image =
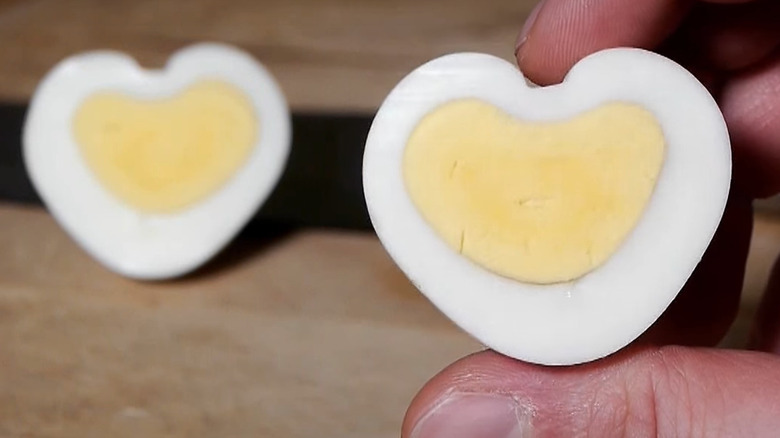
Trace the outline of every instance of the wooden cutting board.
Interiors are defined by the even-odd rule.
[[[109,273],[81,251],[42,209],[0,204],[0,437],[189,437],[238,436],[289,437],[396,437],[406,407],[419,386],[453,359],[481,348],[442,317],[403,276],[370,233],[317,230],[265,230],[256,224],[205,269],[187,278],[168,283],[140,283]],[[745,306],[727,343],[741,344],[770,265],[780,246],[780,219],[758,217],[746,284]]]
[[[250,436],[277,437],[397,437],[405,407],[423,382],[453,359],[480,347],[457,330],[416,292],[371,234],[316,230],[268,233],[252,229],[205,269],[186,279],[165,283],[142,283],[124,279],[104,270],[77,247],[42,209],[0,205],[0,436],[5,437],[179,437]]]
[[[172,283],[139,283],[111,274],[83,253],[42,209],[0,204],[0,437],[340,437],[397,437],[404,410],[418,388],[432,375],[457,357],[480,347],[448,322],[412,287],[371,234],[314,229],[288,231],[254,226],[200,273]],[[228,0],[0,0],[0,99],[24,103],[44,73],[60,59],[78,51],[100,48],[127,50],[146,65],[160,66],[173,50],[197,40],[216,40],[237,44],[255,54],[277,76],[294,109],[339,112],[372,111],[405,72],[435,56],[452,51],[477,50],[511,59],[515,35],[535,0],[498,0],[486,3],[469,0]],[[771,264],[780,247],[780,220],[765,214],[757,219],[745,288],[745,306],[726,345],[741,344]]]

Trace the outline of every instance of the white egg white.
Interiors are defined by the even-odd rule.
[[[23,153],[26,167],[38,193],[59,224],[92,256],[109,268],[125,276],[140,279],[164,279],[183,275],[202,265],[226,245],[248,221],[271,193],[282,173],[289,153],[291,132],[289,111],[284,96],[271,74],[257,61],[239,49],[219,44],[197,44],[175,52],[163,70],[144,70],[128,55],[119,52],[101,51],[79,54],[64,60],[52,69],[39,85],[32,99],[23,132]],[[218,79],[236,86],[249,98],[260,124],[259,136],[248,159],[217,192],[194,205],[176,213],[152,214],[139,211],[125,204],[105,189],[84,161],[72,133],[72,118],[82,102],[96,92],[113,91],[144,99],[165,98],[176,94],[201,79]]]
[[[413,71],[390,93],[375,118],[366,144],[363,173],[365,195],[373,225],[386,250],[422,293],[456,324],[487,346],[513,358],[546,365],[569,365],[595,360],[621,349],[645,331],[671,303],[699,262],[720,221],[729,192],[731,169],[729,136],[719,108],[706,89],[686,70],[667,58],[641,49],[619,48],[597,52],[576,64],[561,84],[534,88],[514,65],[490,55],[471,53],[452,54],[433,60]],[[451,249],[431,228],[413,204],[405,188],[402,171],[402,154],[412,131],[426,114],[443,104],[461,98],[479,98],[524,121],[550,121],[567,119],[604,103],[617,101],[636,103],[653,113],[661,125],[666,141],[665,159],[654,191],[641,219],[616,252],[600,267],[573,282],[548,285],[526,284],[491,273]]]

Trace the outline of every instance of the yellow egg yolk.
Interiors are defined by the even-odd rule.
[[[214,193],[230,179],[248,158],[258,136],[258,121],[251,102],[243,92],[235,86],[219,80],[205,80],[193,84],[176,96],[158,100],[139,100],[117,92],[100,92],[90,96],[79,107],[73,119],[74,137],[85,161],[106,189],[133,208],[149,213],[171,213],[184,209]]]
[[[403,156],[403,174],[407,192],[424,219],[451,248],[484,268],[500,275],[528,283],[549,284],[577,279],[603,264],[616,250],[637,223],[652,194],[664,160],[665,139],[657,119],[647,110],[634,104],[616,102],[605,104],[568,120],[553,122],[526,122],[514,118],[492,105],[476,99],[464,99],[442,105],[420,120],[408,141]]]

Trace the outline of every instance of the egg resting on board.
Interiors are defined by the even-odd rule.
[[[290,115],[284,96],[270,73],[247,53],[227,45],[206,43],[189,46],[175,53],[162,70],[145,70],[123,52],[100,51],[77,54],[62,61],[47,74],[34,93],[25,123],[23,135],[23,159],[36,191],[59,224],[94,258],[116,273],[136,279],[157,280],[185,275],[208,261],[236,235],[271,193],[281,175],[289,153],[291,130]]]

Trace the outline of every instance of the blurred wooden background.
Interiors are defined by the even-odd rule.
[[[101,48],[126,50],[148,66],[161,66],[172,51],[194,41],[215,40],[235,44],[253,53],[277,76],[294,109],[307,109],[344,111],[373,110],[401,77],[415,67],[433,57],[450,52],[474,50],[487,52],[512,59],[515,39],[525,17],[535,2],[531,0],[494,0],[488,3],[468,0],[136,0],[0,0],[0,99],[26,100],[43,74],[60,59],[78,51]]]
[[[284,437],[396,437],[406,405],[423,382],[455,358],[478,349],[478,345],[454,327],[418,294],[369,233],[311,229],[283,234],[254,229],[202,271],[178,282],[138,283],[115,276],[87,257],[40,208],[0,205],[0,437],[182,437],[243,436]],[[195,41],[214,40],[236,44],[254,53],[277,76],[295,111],[372,112],[403,74],[428,59],[451,51],[476,50],[511,59],[516,35],[534,1],[403,0],[0,0],[0,101],[25,102],[43,74],[60,59],[78,51],[101,48],[125,50],[149,66],[160,66],[173,50]],[[745,306],[726,345],[741,345],[771,263],[780,248],[780,224],[770,212],[758,215],[746,283]]]
[[[312,230],[279,235],[261,230],[245,235],[201,273],[181,281],[159,284],[137,283],[114,276],[86,256],[41,209],[0,205],[0,436],[103,437],[175,437],[252,436],[275,437],[397,437],[406,405],[425,380],[457,357],[479,349],[478,345],[450,324],[415,291],[370,233]],[[106,48],[127,51],[147,66],[161,66],[172,51],[192,42],[214,40],[236,44],[256,55],[277,77],[294,110],[340,113],[371,113],[404,73],[431,58],[450,51],[481,50],[511,58],[516,34],[531,4],[520,0],[499,0],[489,6],[466,0],[427,1],[403,0],[0,0],[0,101],[26,102],[42,75],[59,60],[78,51]]]

